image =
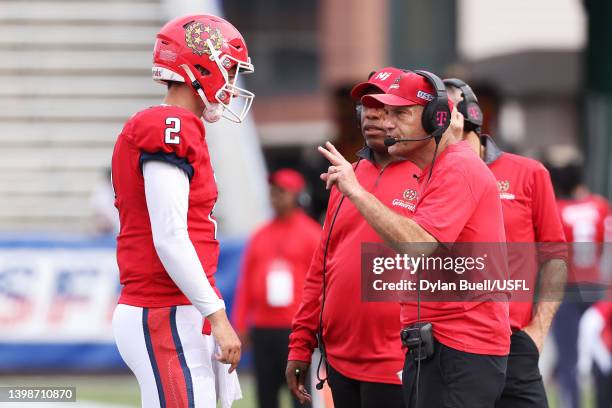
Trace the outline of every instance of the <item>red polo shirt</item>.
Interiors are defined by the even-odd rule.
[[[383,241],[349,200],[345,198],[337,215],[329,241],[326,266],[326,297],[323,316],[323,337],[330,365],[346,377],[362,381],[401,384],[397,373],[402,370],[404,359],[400,338],[399,303],[361,302],[361,243],[379,243]],[[317,345],[316,336],[319,320],[323,282],[323,259],[331,222],[343,196],[334,187],[331,192],[324,227],[319,245],[308,272],[300,306],[293,322],[293,331],[290,337],[289,360],[310,362],[312,353]],[[413,175],[420,171],[415,165],[407,161],[394,162],[382,168],[369,160],[363,158],[356,167],[355,174],[360,184],[396,213],[410,217],[415,207],[417,198],[417,182]]]
[[[234,326],[238,332],[246,331],[247,327],[270,328],[290,328],[292,319],[298,307],[304,283],[304,279],[314,252],[318,245],[321,232],[321,226],[308,216],[301,209],[297,209],[284,219],[275,218],[257,231],[249,241],[243,259],[240,278],[233,307],[233,318]]]
[[[502,206],[507,243],[560,243],[565,242],[563,227],[557,212],[554,192],[548,171],[536,160],[500,151],[491,139],[487,139],[485,160],[496,179]],[[529,278],[534,285],[539,267],[535,247],[519,244],[515,245],[509,244],[508,263],[510,276],[518,279]],[[510,322],[512,330],[522,330],[532,320],[533,302],[510,302]],[[541,246],[543,253],[553,249],[562,251],[556,258],[566,259],[565,246]],[[534,271],[533,276],[524,276],[528,271]]]
[[[483,161],[474,153],[466,142],[458,142],[447,147],[437,158],[429,179],[429,167],[424,169],[420,178],[420,197],[413,219],[440,243],[468,242],[497,243],[506,242],[501,205],[495,179]],[[438,341],[447,346],[458,350],[476,354],[505,355],[509,354],[510,334],[507,302],[493,301],[495,302],[422,302],[420,306],[421,320],[432,322],[435,337]],[[402,303],[401,319],[404,326],[417,322],[417,303]],[[505,275],[505,271],[500,271],[500,275]]]

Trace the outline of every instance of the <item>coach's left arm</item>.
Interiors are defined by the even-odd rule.
[[[409,218],[399,215],[380,202],[376,197],[364,189],[359,183],[356,177],[352,166],[337,150],[331,143],[327,142],[325,147],[318,147],[319,151],[333,164],[329,167],[328,172],[321,175],[321,179],[326,182],[326,188],[330,189],[335,184],[338,190],[352,202],[366,220],[375,230],[383,240],[397,250],[402,251],[402,243],[433,243],[437,244],[437,240],[417,223]],[[427,245],[429,254],[434,251],[437,245]]]

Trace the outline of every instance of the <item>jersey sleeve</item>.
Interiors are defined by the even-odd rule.
[[[181,110],[167,108],[169,109],[153,109],[140,115],[136,120],[129,136],[132,144],[141,152],[140,161],[140,168],[146,161],[163,161],[181,168],[191,180],[194,174],[194,164],[198,159],[199,152],[204,139],[204,129],[200,120],[195,116]]]

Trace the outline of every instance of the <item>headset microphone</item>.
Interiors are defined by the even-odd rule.
[[[386,147],[389,147],[395,145],[396,143],[403,142],[411,142],[422,141],[430,139],[434,137],[433,135],[429,135],[429,136],[421,138],[415,139],[408,138],[396,139],[389,137],[385,138],[384,143]]]

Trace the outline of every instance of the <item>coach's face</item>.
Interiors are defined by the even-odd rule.
[[[395,106],[385,105],[384,112],[385,113],[383,123],[387,137],[391,137],[395,139],[401,139],[405,138],[414,139],[419,139],[428,136],[422,126],[421,118],[423,111],[423,107],[418,105],[410,106]],[[389,153],[393,156],[407,158],[429,143],[432,140],[428,139],[423,141],[416,141],[396,143],[388,148]]]
[[[384,113],[384,109],[381,107],[370,107],[362,106],[361,125],[362,132],[367,146],[377,152],[386,153],[387,148],[384,144],[384,140],[386,136],[386,132],[383,125]]]

